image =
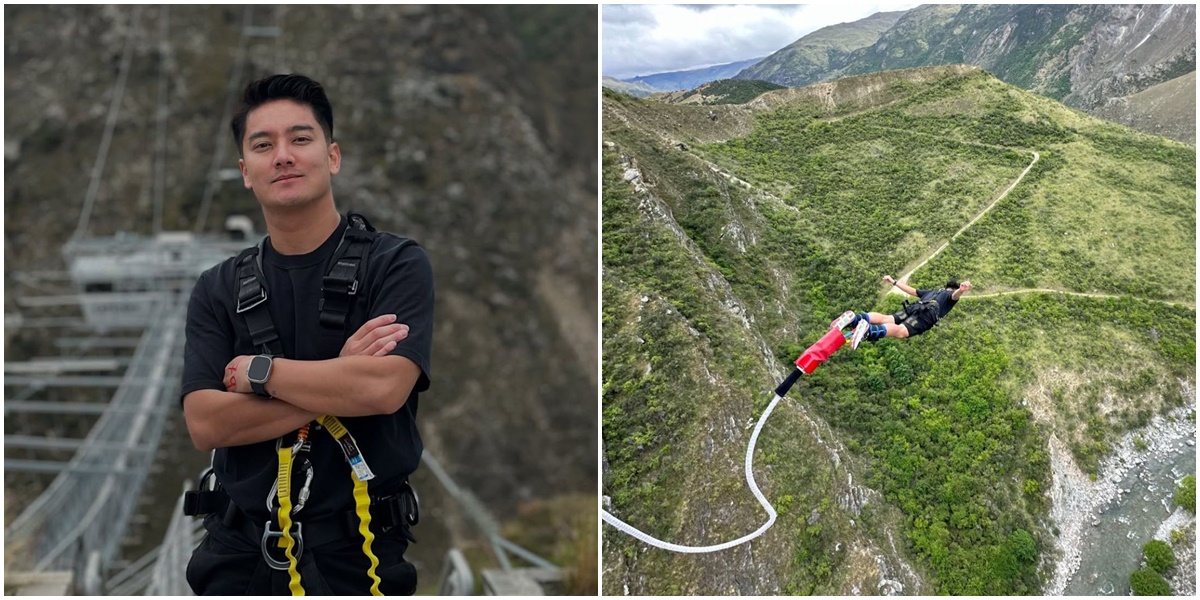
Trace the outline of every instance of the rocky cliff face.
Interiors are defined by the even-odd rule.
[[[1195,6],[1189,5],[926,5],[908,12],[871,47],[857,52],[845,62],[840,74],[846,74],[959,62],[982,66],[1007,82],[1063,101],[1067,104],[1087,110],[1102,104],[1108,98],[1127,95],[1194,70],[1195,64]]]
[[[1130,95],[1195,70],[1196,5],[1111,5],[1098,12],[1096,23],[1068,53],[1067,65],[1072,89],[1063,99],[1066,104],[1091,111],[1104,105],[1107,99]]]
[[[1195,70],[1196,6],[1192,5],[983,5],[924,5],[906,12],[870,45],[839,56],[830,55],[828,63],[815,72],[811,64],[794,64],[767,74],[766,67],[774,63],[771,57],[754,68],[764,70],[757,78],[787,85],[801,85],[871,72],[960,63],[982,67],[1008,83],[1057,99],[1072,107],[1093,113],[1113,98],[1128,96]],[[1159,130],[1176,115],[1170,113],[1152,116]],[[788,47],[802,46],[819,31]],[[1156,133],[1153,127],[1142,131]]]
[[[596,420],[596,7],[233,7],[30,6],[5,8],[5,271],[62,267],[58,249],[77,224],[127,41],[131,45],[129,74],[87,234],[149,233],[156,148],[156,110],[161,68],[167,93],[164,228],[219,230],[227,213],[250,214],[262,226],[255,198],[236,181],[218,186],[206,216],[200,208],[218,146],[225,145],[221,168],[236,168],[236,155],[222,111],[230,79],[238,90],[252,79],[274,72],[300,72],[324,83],[335,109],[335,137],[343,149],[344,165],[333,186],[338,208],[363,210],[378,228],[415,237],[431,254],[437,285],[437,321],[431,391],[422,397],[421,424],[427,447],[502,520],[525,501],[595,490]],[[433,479],[422,479],[427,515],[435,517],[448,500],[435,497]],[[242,37],[246,24],[279,27],[278,37]],[[161,484],[175,489],[185,473]]]

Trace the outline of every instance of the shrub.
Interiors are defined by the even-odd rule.
[[[1172,591],[1169,584],[1160,574],[1149,568],[1141,568],[1130,575],[1130,584],[1134,595],[1145,596],[1166,596],[1171,595]]]
[[[1188,475],[1182,481],[1179,487],[1175,489],[1174,500],[1175,504],[1182,507],[1195,514],[1196,496],[1196,480],[1194,475]]]
[[[1169,545],[1162,541],[1158,540],[1152,540],[1143,546],[1143,554],[1147,565],[1159,573],[1164,573],[1175,566],[1176,562],[1176,558],[1173,551]]]
[[[1172,545],[1178,545],[1186,539],[1186,533],[1180,530],[1172,529],[1170,535]]]

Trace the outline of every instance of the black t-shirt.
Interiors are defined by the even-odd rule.
[[[414,243],[398,249],[404,238],[380,231],[373,242],[367,264],[367,274],[347,319],[346,339],[371,318],[384,314],[396,314],[397,322],[409,325],[409,335],[389,354],[407,357],[420,367],[421,375],[404,405],[394,414],[362,417],[339,417],[358,445],[375,478],[367,484],[371,495],[393,493],[418,465],[423,446],[416,424],[418,393],[429,388],[434,296],[432,269],[426,252]],[[193,290],[188,307],[182,397],[196,390],[225,390],[223,369],[234,356],[258,354],[243,316],[236,314],[236,272],[234,257],[202,273]],[[319,308],[322,280],[347,224],[344,216],[337,230],[317,249],[305,255],[279,255],[268,241],[264,246],[262,267],[269,291],[267,305],[287,359],[317,360],[337,357],[318,355]],[[267,516],[266,497],[276,479],[278,462],[274,440],[216,450],[213,462],[214,472],[234,503],[260,521]],[[327,431],[314,429],[309,434],[314,475],[310,496],[301,514],[306,521],[353,508],[353,478],[339,446]],[[295,471],[293,489],[301,487],[301,472]]]
[[[938,319],[944,317],[954,306],[958,302],[953,297],[954,290],[947,288],[927,290],[916,290],[918,298],[922,301],[930,299],[935,299],[939,306],[939,310]]]

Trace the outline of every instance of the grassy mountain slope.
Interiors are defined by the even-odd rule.
[[[754,65],[748,67],[737,75],[736,79],[767,80],[790,87],[799,87],[820,81],[824,74],[844,60],[851,52],[874,44],[882,33],[894,25],[906,13],[899,11],[877,13],[867,18],[852,22],[828,26],[817,30],[781,49]]]
[[[751,101],[767,91],[782,89],[780,85],[766,81],[731,79],[722,79],[703,84],[695,89],[683,91],[671,92],[655,95],[653,99],[667,103],[712,105],[725,104],[741,104]]]
[[[975,70],[943,70],[871,75],[837,82],[838,95],[779,90],[742,107],[721,107],[716,123],[704,117],[708,109],[605,96],[604,105],[604,490],[616,515],[664,540],[700,545],[729,540],[755,529],[764,517],[741,479],[740,463],[752,425],[796,354],[823,334],[830,320],[845,308],[895,311],[897,298],[883,298],[879,275],[913,267],[1001,195],[1039,153],[1042,158],[1007,196],[910,279],[918,287],[938,286],[949,273],[974,281],[976,289],[937,330],[908,341],[889,340],[840,354],[797,387],[764,428],[755,460],[756,478],[769,500],[789,514],[757,542],[713,556],[683,556],[650,549],[608,527],[604,528],[605,593],[883,593],[896,581],[908,593],[1036,594],[1052,562],[1047,435],[1069,441],[1078,462],[1091,471],[1115,435],[1182,401],[1194,379],[1194,150],[1102,123]],[[1035,286],[1064,290],[987,296]],[[1080,289],[1123,297],[1083,297],[1064,293]]]
[[[651,139],[619,126],[608,131],[620,143],[604,153],[605,276],[603,294],[605,339],[604,398],[606,480],[612,481],[611,500],[619,517],[664,540],[697,545],[729,540],[756,529],[766,517],[745,486],[741,466],[754,415],[770,400],[769,384],[781,371],[762,340],[747,336],[744,309],[726,281],[669,212],[683,200],[708,194],[715,185],[745,201],[745,195],[683,153],[660,150]],[[919,589],[919,579],[903,575],[902,562],[889,555],[879,564],[873,560],[887,540],[883,524],[867,527],[860,500],[868,492],[851,484],[846,475],[861,477],[844,459],[839,468],[830,456],[840,449],[826,447],[814,433],[823,427],[798,406],[784,404],[775,415],[759,448],[781,458],[781,477],[758,480],[769,497],[782,498],[780,523],[752,545],[720,554],[689,556],[643,551],[629,537],[606,535],[605,583],[610,594],[629,586],[630,593],[773,593],[777,592],[842,593],[858,587],[873,593],[881,580],[904,580],[909,589]],[[829,552],[838,545],[863,568],[838,570]],[[755,577],[731,580],[727,566],[729,560],[737,561],[740,573],[754,571]],[[627,176],[640,187],[655,185],[653,197],[641,194],[624,182]],[[880,509],[879,522],[896,524],[898,516]],[[763,553],[773,558],[762,570],[754,568]],[[810,432],[800,436],[770,435],[778,430]],[[681,171],[698,175],[697,181],[673,175]],[[738,203],[743,218],[754,216]],[[614,95],[605,100],[632,102]],[[636,165],[627,160],[636,153]]]
[[[1195,146],[1196,138],[1196,72],[1192,72],[1128,96],[1110,99],[1106,104],[1095,111],[1096,116],[1149,133],[1179,140]]]

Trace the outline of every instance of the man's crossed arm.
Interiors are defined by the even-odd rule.
[[[359,416],[393,413],[404,404],[421,374],[421,368],[408,358],[387,354],[408,335],[408,325],[394,323],[396,315],[383,315],[367,321],[345,344],[338,358],[316,361],[274,359],[270,377],[265,387],[272,397],[264,398],[253,394],[246,372],[252,356],[237,356],[230,361],[225,370],[226,391],[200,390],[189,393],[184,399],[185,418],[194,444],[201,450],[242,445],[273,439],[295,430],[322,415]]]

